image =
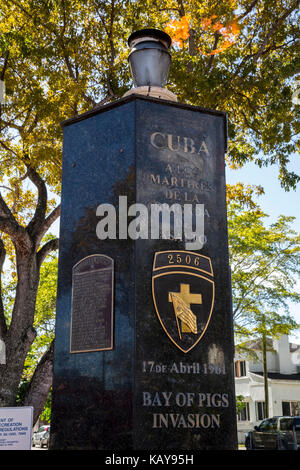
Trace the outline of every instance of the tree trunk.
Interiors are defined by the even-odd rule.
[[[39,281],[39,271],[37,266],[35,253],[21,253],[16,250],[17,258],[18,284],[17,284],[15,302],[12,316],[12,320],[6,333],[3,338],[6,348],[6,364],[0,365],[0,406],[15,406],[16,402],[16,398],[22,375],[25,360],[28,352],[36,336],[33,326],[36,298]]]
[[[39,257],[35,251],[28,254],[21,253],[16,250],[17,258],[18,281],[17,286],[14,306],[11,323],[8,328],[6,333],[3,337],[6,349],[6,364],[0,364],[0,407],[12,407],[16,406],[16,400],[23,373],[24,365],[28,352],[36,337],[36,332],[33,327],[36,299],[39,282],[39,273],[40,265],[38,261]],[[51,388],[52,383],[53,361],[53,342],[49,349],[44,355],[38,365],[32,378],[22,404],[24,406],[33,406],[33,421],[36,422],[43,408]],[[52,246],[49,241],[48,248],[51,250]]]
[[[42,411],[50,391],[52,385],[53,367],[54,340],[49,348],[43,356],[37,367],[31,380],[28,388],[24,397],[22,405],[25,406],[33,406],[34,409],[33,414],[33,425],[37,422],[38,418]]]
[[[24,334],[24,342],[20,337],[17,339],[8,333],[5,337],[4,340],[6,348],[6,364],[0,365],[0,407],[11,407],[16,405],[16,399],[22,375],[25,360],[30,347],[36,336],[35,330],[30,326]]]
[[[17,282],[14,305],[10,321],[8,325],[1,298],[0,305],[0,338],[4,341],[6,353],[6,364],[0,364],[0,407],[11,407],[16,406],[18,392],[23,373],[24,364],[28,353],[36,337],[36,332],[33,326],[41,265],[48,254],[58,248],[58,239],[52,239],[41,246],[42,239],[52,224],[60,215],[60,205],[53,209],[51,213],[47,216],[47,190],[45,182],[34,168],[30,166],[30,159],[28,155],[23,155],[27,171],[22,180],[28,177],[37,189],[38,197],[34,215],[26,227],[20,224],[14,216],[0,193],[0,231],[9,236],[14,247],[17,271]],[[52,381],[53,348],[51,346],[38,365],[26,395],[26,405],[34,406],[34,415],[36,420],[36,414],[40,412],[48,395]],[[4,242],[0,239],[0,296],[2,296],[1,287],[1,273],[6,253]],[[40,377],[41,382],[40,387],[40,401],[37,398],[38,381]]]

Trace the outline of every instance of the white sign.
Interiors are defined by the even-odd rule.
[[[0,450],[30,450],[31,448],[32,429],[33,411],[33,407],[9,407],[5,408],[0,408]]]

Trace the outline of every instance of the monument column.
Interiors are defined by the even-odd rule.
[[[128,38],[132,49],[130,61],[136,87],[118,101],[93,110],[63,123],[64,135],[61,222],[51,438],[51,449],[163,450],[236,449],[237,441],[233,365],[233,335],[226,213],[226,193],[224,155],[226,151],[227,122],[225,113],[177,103],[175,95],[163,88],[167,79],[170,39],[166,34],[156,30],[141,30]],[[156,72],[153,76],[143,72],[147,68]]]

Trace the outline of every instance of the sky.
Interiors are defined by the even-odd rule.
[[[252,162],[246,164],[243,168],[236,170],[232,170],[226,167],[226,183],[233,184],[240,182],[247,184],[253,184],[263,186],[265,193],[256,199],[262,209],[269,217],[265,222],[269,224],[273,223],[279,215],[292,216],[296,217],[293,226],[295,231],[300,232],[300,183],[298,184],[297,189],[286,192],[280,185],[278,178],[278,167],[274,166],[264,168],[260,168]],[[288,169],[293,171],[300,176],[300,154],[292,155]],[[290,303],[290,313],[299,324],[300,322],[300,304]],[[290,334],[290,341],[300,344],[300,330]],[[300,280],[298,280],[297,287],[300,292]]]
[[[251,184],[260,185],[264,188],[265,194],[256,199],[259,204],[262,208],[270,217],[269,223],[274,222],[279,215],[282,214],[288,216],[295,216],[296,218],[294,225],[295,230],[300,231],[300,213],[299,209],[300,199],[300,182],[298,185],[296,190],[285,191],[280,185],[278,178],[278,168],[274,166],[264,168],[260,168],[252,162],[246,164],[243,168],[236,170],[232,170],[226,167],[226,182],[232,184],[236,183],[240,181],[246,184]],[[289,165],[289,169],[300,175],[300,155],[295,155],[293,158],[293,163]]]

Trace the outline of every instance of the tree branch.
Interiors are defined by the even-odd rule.
[[[0,145],[6,150],[9,152],[12,152],[17,158],[18,156],[18,154],[5,143],[2,141],[0,141]]]
[[[276,44],[272,44],[268,47],[263,50],[260,55],[262,56],[267,54],[270,52],[277,50],[284,50],[284,48],[293,43],[296,44],[297,42],[297,40],[293,38],[285,43],[277,45]],[[251,54],[246,55],[244,59],[256,58],[257,53],[253,53]]]
[[[218,42],[221,35],[220,35],[217,30],[214,35],[214,42],[213,49],[212,48],[213,52],[217,47]],[[212,66],[215,55],[213,54],[212,54],[209,59],[208,64],[208,70],[209,72]]]
[[[266,36],[254,57],[253,58],[254,63],[256,62],[263,53],[265,49],[265,48],[268,43],[270,39],[280,26],[285,19],[299,6],[300,2],[299,0],[296,0],[292,5],[282,16],[277,19],[267,35]]]
[[[185,10],[184,5],[182,0],[178,0],[177,2],[179,7],[179,13],[180,17],[186,16],[185,15]]]
[[[96,103],[95,108],[96,108],[100,107],[108,102],[113,98],[114,98],[115,95],[113,94],[109,94],[99,102]]]
[[[254,291],[259,285],[264,285],[265,282],[268,281],[273,273],[279,271],[274,268],[270,271],[269,269],[272,265],[283,253],[286,250],[293,247],[292,243],[285,248],[279,248],[277,252],[273,255],[267,264],[258,269],[258,273],[251,279],[251,283],[249,283],[249,288],[241,294],[233,313],[233,317],[236,319],[239,315],[238,310],[245,305],[243,301],[246,301],[246,305],[251,303],[251,297],[248,301],[247,299]],[[256,283],[257,279],[260,282]],[[267,273],[264,275],[262,274]]]
[[[3,124],[3,128],[2,126],[1,131],[5,129],[6,127],[10,127],[15,129],[19,131],[20,133],[23,129],[24,128],[20,125],[18,125],[12,122],[8,122],[4,120],[1,117],[1,121]]]
[[[46,218],[43,225],[40,235],[40,241],[52,224],[57,220],[60,215],[61,211],[61,205],[59,204]]]
[[[71,64],[70,59],[66,53],[65,49],[66,48],[62,40],[62,45],[64,56],[64,60],[66,65],[69,72],[70,77],[77,83],[78,83],[78,77],[76,78],[74,71]],[[93,105],[94,108],[96,106],[96,102],[89,96],[86,93],[82,92],[81,91],[81,95],[86,102]]]
[[[23,406],[33,406],[34,410],[33,419],[33,423],[35,424],[37,420],[43,409],[44,405],[46,401],[52,385],[53,367],[54,345],[54,341],[52,341],[49,348],[43,356],[38,364],[32,377],[22,403]]]
[[[5,202],[0,191],[0,230],[10,236],[13,241],[16,241],[17,237],[24,228],[19,225],[12,213]]]
[[[32,19],[33,18],[31,14],[25,9],[24,8],[20,3],[15,0],[6,0],[16,6],[27,16]]]
[[[44,260],[49,253],[58,249],[59,245],[59,239],[55,238],[57,239],[52,239],[42,246],[37,253],[37,261],[38,267],[39,269]]]
[[[0,131],[4,130],[7,127],[12,127],[16,129],[20,132],[22,131],[26,123],[28,112],[30,115],[31,109],[32,108],[28,108],[26,109],[21,111],[15,116],[10,120],[12,121],[6,121],[1,118],[1,122],[4,124],[1,128]],[[18,120],[23,113],[27,112],[27,114],[22,125],[19,125],[13,123]]]
[[[238,20],[239,21],[244,18],[251,12],[258,2],[258,0],[254,0],[248,7],[244,13],[242,14],[237,18]]]
[[[2,69],[0,76],[0,80],[4,81],[5,75],[5,74],[7,67],[9,55],[9,51],[7,51],[5,55],[3,68]]]
[[[111,8],[109,26],[110,26],[108,30],[105,19],[97,7],[98,14],[103,27],[108,38],[111,54],[110,54],[108,71],[107,73],[106,80],[108,91],[108,95],[102,100],[94,105],[94,106],[98,107],[108,102],[111,98],[115,97],[111,84],[111,76],[113,65],[115,58],[115,49],[113,41],[113,34],[114,12],[114,0],[113,0],[111,4]]]
[[[261,45],[256,53],[252,53],[251,45],[253,40],[257,35],[258,31],[254,31],[253,35],[249,42],[250,48],[250,54],[244,56],[242,60],[236,69],[233,75],[233,78],[237,77],[240,71],[245,64],[249,59],[253,59],[254,63],[256,63],[258,59],[266,53],[266,46],[269,40],[272,36],[277,30],[280,26],[283,21],[296,9],[299,4],[299,0],[296,1],[289,10],[286,11],[282,16],[277,19],[267,35],[261,44]],[[253,2],[249,7],[246,11],[248,15],[249,9],[256,2]],[[247,14],[243,14],[238,20],[242,19]],[[274,49],[270,46],[267,51],[271,51]],[[285,44],[281,46],[285,46]]]
[[[38,237],[43,225],[45,221],[45,216],[47,208],[47,191],[46,184],[38,173],[31,167],[27,165],[27,175],[38,190],[38,199],[34,216],[27,226],[27,230],[31,237],[36,241],[37,237]]]
[[[113,66],[115,59],[115,54],[116,56],[113,40],[113,29],[114,23],[115,9],[114,0],[112,0],[111,4],[110,23],[110,28],[108,34],[108,38],[110,46],[110,53],[111,51],[109,62],[109,66],[107,78],[108,94],[114,96],[114,92],[112,88],[111,81]]]

